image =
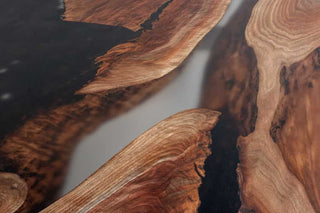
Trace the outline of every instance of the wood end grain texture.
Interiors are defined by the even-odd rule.
[[[240,149],[240,164],[239,169],[241,193],[241,198],[246,207],[257,212],[315,212],[319,211],[318,204],[314,202],[314,189],[308,190],[299,179],[297,175],[288,165],[283,156],[292,154],[301,155],[302,153],[288,151],[292,145],[284,145],[281,150],[278,144],[274,142],[270,134],[275,113],[281,99],[281,84],[280,77],[281,71],[296,62],[306,59],[320,44],[320,32],[319,28],[320,14],[320,1],[312,1],[296,0],[294,1],[282,0],[280,1],[258,1],[253,10],[250,20],[246,29],[246,38],[249,44],[254,50],[257,58],[259,73],[259,88],[257,99],[258,114],[254,131],[249,136],[239,138],[238,142]],[[296,142],[304,146],[308,146],[308,140]],[[305,158],[313,158],[312,153],[306,153]],[[286,137],[285,143],[291,144],[290,137]],[[310,177],[316,178],[313,171],[309,172]],[[316,72],[316,70],[311,66],[308,72]],[[298,110],[297,106],[290,105],[292,110]],[[307,183],[316,188],[318,184],[314,185],[312,181]],[[296,120],[295,125],[304,125]],[[299,129],[298,134],[307,134]],[[312,127],[316,127],[317,123],[312,123]],[[314,116],[319,115],[314,110]],[[311,201],[309,197],[312,197],[313,204]],[[301,81],[300,77],[296,81]],[[315,149],[313,151],[317,152],[319,150]],[[298,93],[293,96],[299,95]]]
[[[319,99],[317,95],[320,91],[317,86],[319,69],[319,16],[320,12],[319,1],[253,1],[246,1],[246,4],[256,4],[251,14],[251,9],[243,4],[242,11],[248,19],[239,18],[231,21],[221,36],[221,41],[209,67],[205,86],[202,106],[228,113],[234,121],[239,131],[238,145],[240,162],[237,169],[242,205],[239,212],[319,212],[319,169],[318,164],[319,148],[319,137],[317,133],[319,128]]]
[[[161,88],[176,76],[178,72],[173,72],[163,78],[153,81],[148,84],[144,84],[134,87],[128,87],[123,90],[115,90],[106,94],[105,93],[85,96],[83,99],[75,103],[61,106],[47,111],[41,112],[26,122],[19,128],[4,138],[1,145],[0,156],[1,161],[0,168],[3,171],[17,174],[26,181],[28,188],[28,195],[24,204],[18,211],[35,211],[41,209],[53,200],[60,187],[63,182],[67,170],[67,166],[73,150],[79,140],[84,136],[92,132],[97,126],[121,113],[130,109]]]
[[[16,174],[0,172],[0,212],[8,212],[6,213],[16,212],[19,208],[24,202],[26,198],[28,189],[26,184],[24,180],[17,175]]]
[[[99,57],[95,60],[99,65],[96,78],[90,81],[72,97],[72,101],[60,104],[53,104],[45,108],[38,108],[25,120],[4,136],[1,141],[0,160],[1,158],[0,171],[14,173],[24,179],[28,186],[28,197],[18,212],[29,211],[38,211],[52,201],[62,182],[67,169],[66,166],[76,142],[83,136],[92,131],[100,124],[139,103],[166,84],[178,74],[179,67],[199,41],[204,37],[207,32],[215,26],[226,10],[230,0],[219,1],[215,0],[193,1],[178,0],[172,1],[126,1],[126,3],[118,1],[77,1],[67,0],[66,3],[65,20],[76,22],[83,22],[123,26],[136,30],[138,25],[142,27],[136,32],[138,38],[111,48],[106,54]],[[119,21],[118,10],[122,17],[128,17]],[[118,30],[114,28],[110,28],[111,32]],[[132,10],[135,6],[136,10]]]
[[[181,112],[174,115],[159,123],[145,132],[126,147],[105,164],[91,176],[71,192],[41,212],[44,212],[129,212],[196,212],[199,205],[198,187],[201,183],[202,176],[204,175],[203,164],[206,158],[210,153],[209,146],[211,142],[210,130],[214,127],[220,113],[205,109],[194,109]]]

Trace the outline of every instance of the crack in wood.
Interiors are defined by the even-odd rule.
[[[140,25],[142,27],[137,31],[140,32],[147,30],[152,30],[153,26],[153,22],[157,21],[158,20],[160,15],[167,6],[168,8],[168,5],[174,0],[170,0],[166,2],[159,7],[156,12],[152,13],[150,16],[145,22]]]

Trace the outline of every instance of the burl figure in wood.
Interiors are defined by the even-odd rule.
[[[217,149],[213,148],[213,156],[207,158],[211,140],[210,131],[216,123],[219,113],[204,109],[190,110],[175,115],[153,127],[130,144],[74,190],[47,208],[42,212],[196,212],[198,208],[202,212],[246,212],[279,213],[286,212],[307,213],[320,212],[320,111],[320,0],[244,0],[242,7],[223,32],[209,66],[201,106],[222,111],[221,122],[213,132]],[[75,143],[82,136],[92,130],[102,122],[137,103],[167,82],[201,39],[222,18],[230,0],[173,0],[137,1],[129,0],[125,2],[98,0],[65,0],[64,22],[58,18],[60,10],[51,10],[52,2],[46,1],[41,2],[42,10],[35,10],[39,2],[21,3],[15,0],[4,2],[14,8],[24,8],[17,11],[1,7],[0,29],[8,34],[0,35],[4,50],[1,54],[1,63],[9,65],[0,69],[7,83],[1,89],[12,89],[19,98],[12,100],[10,94],[5,93],[0,96],[3,101],[2,110],[9,113],[1,117],[0,183],[0,212],[24,212],[38,210],[51,198],[63,179],[66,164]],[[77,52],[68,47],[59,51],[66,54],[66,59],[57,53],[56,46],[44,38],[63,29],[66,40],[60,39],[57,46],[65,47],[79,33],[74,46],[83,45],[82,51],[93,45],[95,50],[88,55],[83,52],[80,68],[72,56]],[[105,47],[84,42],[94,39],[86,34],[93,29],[111,39]],[[98,71],[89,62],[93,57],[98,65]],[[14,79],[22,79],[20,84],[12,87]],[[52,85],[51,79],[60,82]],[[206,165],[203,169],[203,163],[207,157]],[[214,169],[214,175],[210,174],[210,169]],[[102,25],[110,25],[118,27],[106,27]],[[19,21],[25,24],[14,24]]]
[[[320,69],[320,27],[320,2],[315,0],[311,1],[303,0],[261,0],[257,2],[253,0],[247,0],[237,17],[231,22],[219,49],[223,52],[216,52],[212,58],[212,64],[208,69],[208,78],[202,105],[217,110],[223,110],[228,112],[239,132],[238,144],[240,161],[238,167],[238,176],[242,206],[239,212],[266,212],[270,213],[281,212],[320,212],[320,166],[319,162],[320,150],[320,136],[318,132],[320,125],[320,89],[318,85]],[[253,10],[248,10],[246,5],[252,5],[256,3]]]
[[[5,205],[6,199],[20,195],[19,201],[10,207],[12,211],[23,203],[18,212],[37,211],[51,201],[62,183],[66,170],[66,166],[75,144],[84,135],[93,130],[104,121],[135,105],[160,88],[175,76],[179,67],[206,33],[213,28],[223,15],[231,0],[159,0],[153,1],[137,0],[133,1],[103,0],[83,1],[65,0],[65,9],[54,0],[36,1],[5,0],[0,2],[0,27],[1,31],[0,38],[1,47],[0,60],[1,79],[4,83],[0,85],[1,92],[0,145],[0,172],[5,177],[0,179],[10,183],[16,181],[17,192],[6,190],[0,192],[1,205]],[[19,202],[26,196],[25,201]]]

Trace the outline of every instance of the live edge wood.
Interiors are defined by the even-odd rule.
[[[207,161],[207,175],[204,182],[203,196],[205,200],[201,204],[205,212],[219,213],[222,212],[237,212],[241,205],[236,169],[239,161],[237,146],[237,140],[239,136],[245,136],[251,133],[254,129],[257,112],[256,99],[259,83],[258,79],[259,75],[256,64],[257,64],[253,49],[248,46],[246,41],[244,32],[248,21],[250,17],[252,9],[256,2],[255,0],[245,0],[230,20],[222,30],[213,47],[212,54],[208,63],[203,85],[202,99],[200,106],[216,110],[222,113],[218,123],[213,132],[213,137],[215,142],[212,150],[213,154]]]
[[[28,195],[18,212],[26,212],[38,210],[52,202],[62,183],[67,170],[67,165],[72,153],[74,147],[81,138],[95,129],[99,124],[123,111],[128,109],[142,100],[143,98],[159,88],[168,80],[174,76],[170,75],[159,81],[141,85],[138,87],[130,87],[123,90],[110,92],[105,94],[89,95],[74,104],[65,105],[37,115],[31,119],[27,121],[18,129],[11,134],[6,136],[2,142],[0,153],[1,171],[14,173],[20,176],[26,183],[28,187]]]
[[[210,153],[209,146],[211,142],[210,130],[214,127],[218,119],[220,113],[205,109],[193,109],[181,112],[174,115],[159,123],[148,130],[132,142],[76,188],[72,191],[42,211],[42,213],[51,212],[101,212],[120,213],[124,212],[137,213],[188,212],[192,213],[196,212],[200,202],[198,193],[198,189],[204,172],[203,165],[205,160]]]
[[[213,58],[220,60],[208,69],[210,82],[220,82],[215,85],[207,85],[205,97],[209,97],[210,93],[214,94],[204,106],[216,109],[226,107],[231,114],[242,133],[238,139],[240,163],[237,170],[242,204],[239,212],[320,212],[319,192],[320,188],[319,163],[320,140],[318,131],[320,127],[319,94],[319,61],[320,32],[319,28],[320,20],[320,6],[319,1],[292,0],[268,1],[261,0],[256,3],[246,28],[234,26],[234,33],[229,36],[231,51],[227,49],[222,53],[225,57]],[[243,9],[243,15],[247,16],[251,11]],[[218,92],[213,91],[225,91],[224,96],[218,96]],[[258,75],[258,83],[254,80]]]
[[[139,20],[145,18],[145,12],[150,10],[157,5],[158,9],[144,23],[140,22],[142,34],[135,40],[114,47],[104,55],[97,58],[97,62],[100,63],[98,72],[94,80],[77,92],[80,94],[86,94],[135,85],[147,82],[162,77],[178,67],[190,53],[197,44],[218,22],[222,18],[231,0],[160,0],[152,1],[148,4],[150,8],[145,7],[146,1],[143,0],[126,2],[125,8],[116,6],[119,4],[123,5],[125,2],[117,3],[112,1],[98,0],[94,3],[90,1],[83,0],[82,3],[89,2],[85,8],[78,4],[78,1],[68,0],[67,9],[69,5],[72,9],[66,11],[65,17],[75,17],[70,20],[76,21],[76,17],[81,14],[79,21],[83,19],[91,23],[101,23],[101,17],[96,17],[88,16],[87,12],[92,4],[92,8],[89,14],[95,11],[103,9],[104,14],[110,15],[110,24],[117,25],[124,21],[117,16],[126,16],[128,10],[136,9],[133,16]],[[132,21],[129,17],[128,21]]]
[[[37,211],[52,201],[63,180],[66,170],[66,166],[75,144],[81,137],[95,129],[102,122],[132,107],[159,89],[175,76],[178,68],[205,34],[214,27],[226,10],[230,0],[210,0],[192,1],[188,0],[154,1],[120,1],[116,0],[106,1],[99,0],[91,1],[65,1],[65,21],[60,20],[63,11],[52,1],[6,1],[7,6],[1,7],[0,29],[7,33],[0,34],[0,41],[4,49],[0,54],[1,72],[4,83],[0,87],[5,91],[12,91],[12,94],[1,94],[0,110],[7,113],[1,115],[0,172],[17,174],[28,186],[27,198],[17,212]],[[94,62],[98,65],[98,72],[95,68]],[[77,57],[77,53],[82,53],[81,57]]]

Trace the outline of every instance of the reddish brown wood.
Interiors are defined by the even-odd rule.
[[[205,106],[218,110],[223,110],[230,114],[240,133],[238,140],[240,163],[238,169],[238,175],[242,205],[240,212],[319,212],[319,176],[318,172],[319,140],[317,132],[319,128],[318,96],[319,92],[317,85],[319,65],[319,49],[320,44],[319,35],[319,2],[298,0],[290,2],[283,0],[281,1],[259,1],[255,6],[247,26],[243,19],[239,18],[230,24],[233,33],[225,34],[226,39],[222,39],[222,54],[219,50],[213,58],[214,62],[208,71],[209,78],[203,102]],[[242,9],[243,16],[250,14],[250,10]],[[246,33],[246,41],[243,34]]]
[[[118,1],[108,1],[98,0],[94,1],[86,0],[66,0],[64,1],[66,9],[64,15],[64,20],[69,21],[77,21],[89,23],[94,23],[125,27],[135,31],[142,29],[142,24],[149,19],[151,14],[171,3],[171,1],[165,0],[143,1],[131,0],[127,0],[120,5]],[[132,10],[128,13],[128,9]]]
[[[19,212],[34,211],[40,209],[53,199],[63,180],[66,170],[66,166],[76,142],[83,136],[94,130],[99,124],[139,103],[151,94],[158,90],[177,74],[179,67],[206,33],[215,26],[226,10],[230,0],[211,0],[195,1],[179,0],[166,2],[162,1],[130,1],[126,3],[122,1],[81,1],[81,3],[69,0],[66,4],[65,20],[80,21],[85,21],[107,25],[109,24],[127,26],[133,29],[141,23],[141,29],[136,32],[137,38],[131,41],[117,45],[105,54],[95,59],[99,66],[96,77],[92,79],[72,96],[73,101],[38,109],[14,130],[2,137],[0,153],[0,171],[14,173],[24,180],[28,186],[28,195]],[[83,19],[83,9],[87,9],[84,16],[90,15],[90,19]],[[119,22],[118,15],[129,17]],[[136,5],[138,10],[132,10],[133,5]],[[132,22],[131,16],[138,18]],[[119,12],[114,14],[116,7]],[[104,14],[109,14],[107,18]],[[83,8],[83,4],[87,5]]]
[[[270,130],[270,134],[279,147],[288,168],[298,179],[303,185],[307,193],[308,197],[316,212],[320,211],[320,197],[319,199],[320,187],[319,160],[320,146],[319,141],[320,137],[318,129],[320,126],[319,120],[320,104],[319,94],[320,90],[319,85],[320,75],[320,48],[310,54],[303,60],[283,69],[281,75],[281,97],[274,116]]]
[[[19,208],[24,202],[26,198],[28,189],[27,185],[24,180],[19,177],[18,175],[10,173],[2,173],[1,171],[0,176],[0,212],[14,212],[19,209]]]
[[[82,100],[74,104],[70,104],[56,108],[46,112],[41,113],[29,120],[21,127],[11,134],[6,136],[2,142],[0,154],[1,164],[1,170],[17,174],[26,181],[28,188],[28,196],[23,207],[19,210],[24,211],[34,208],[39,208],[51,201],[62,183],[67,169],[67,165],[73,149],[76,144],[84,135],[89,133],[94,130],[97,126],[106,120],[111,118],[137,104],[147,96],[161,87],[176,74],[173,74],[154,82],[136,87],[132,87],[103,94],[89,95]]]
[[[162,77],[174,70],[184,61],[198,43],[218,22],[224,14],[229,4],[230,0],[175,0],[173,1],[162,1],[163,3],[150,17],[146,22],[142,22],[141,36],[131,42],[124,43],[113,48],[104,55],[97,58],[96,61],[101,64],[95,79],[78,92],[80,94],[94,93],[148,82]],[[145,4],[145,0],[129,1],[124,7],[122,2],[118,9],[120,14],[125,13],[132,10],[133,4],[140,7]],[[90,17],[90,22],[100,22],[99,15],[95,19]],[[107,7],[104,13],[113,13],[112,8]],[[145,13],[145,10],[139,10],[137,17]],[[75,12],[67,10],[66,15],[70,12],[72,16]],[[74,3],[72,6],[77,8],[78,3]],[[103,3],[99,9],[105,8]],[[97,2],[104,2],[104,0],[97,0]],[[153,5],[155,2],[147,4]],[[114,17],[110,17],[112,21]]]
[[[237,212],[241,205],[236,169],[239,162],[237,146],[237,138],[240,136],[245,136],[254,131],[256,118],[258,109],[256,104],[259,81],[258,82],[259,75],[257,67],[257,61],[253,49],[249,47],[246,41],[244,32],[248,21],[250,17],[251,11],[256,2],[255,0],[246,0],[222,30],[213,47],[212,54],[208,63],[206,74],[204,79],[202,99],[200,106],[216,110],[222,112],[218,123],[213,132],[213,136],[215,144],[212,150],[213,154],[207,159],[207,175],[204,179],[203,186],[199,189],[202,191],[203,201],[201,205],[202,212]]]
[[[41,212],[112,212],[116,213],[127,212],[138,213],[183,212],[196,212],[200,202],[198,192],[198,188],[201,183],[201,179],[204,174],[203,165],[206,158],[210,153],[209,148],[211,141],[210,131],[217,122],[219,113],[205,109],[194,109],[178,113],[155,125],[132,142],[120,152],[71,192]]]

